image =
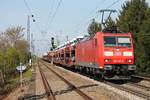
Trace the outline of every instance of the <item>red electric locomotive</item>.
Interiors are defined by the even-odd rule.
[[[89,38],[79,42],[76,46],[76,61],[75,65],[79,67],[80,67],[81,70],[86,69],[84,70],[92,72],[95,74],[100,74],[100,72],[104,79],[130,79],[130,75],[133,74],[136,69],[136,67],[134,64],[134,52],[132,34],[130,33],[121,33],[111,30],[113,31],[109,31],[97,32],[95,36],[91,38]]]
[[[101,32],[97,32],[95,36],[93,37],[88,37],[82,38],[84,37],[79,37],[68,42],[63,45],[56,48],[53,52],[49,53],[49,60],[55,62],[53,63],[58,64],[72,68],[76,68],[80,70],[81,71],[83,71],[97,75],[101,75],[104,79],[109,79],[113,80],[120,79],[126,80],[124,79],[130,79],[130,76],[135,73],[136,67],[134,64],[134,55],[133,40],[132,35],[131,33],[127,33],[119,32],[116,30],[104,30]]]
[[[110,30],[112,31],[105,30],[102,32],[97,32],[95,36],[94,37],[78,38],[72,40],[57,48],[52,52],[48,52],[48,56],[49,57],[45,56],[42,58],[48,59],[56,64],[58,64],[72,68],[76,68],[82,70],[80,71],[84,71],[99,75],[102,75],[103,78],[108,79],[130,79],[130,75],[134,74],[136,67],[134,64],[134,54],[133,41],[132,34],[130,33],[126,33]]]
[[[81,71],[85,71],[88,73],[92,73],[95,75],[100,75],[103,77],[102,78],[114,80],[115,79],[130,79],[130,76],[135,73],[136,67],[134,64],[134,51],[132,33],[126,32],[119,32],[116,27],[113,26],[108,28],[105,27],[102,32],[98,32],[92,37],[88,37],[82,38],[84,37],[78,37],[60,46],[51,52],[50,51],[47,58],[45,55],[45,59],[49,58],[49,61],[51,61],[57,64],[63,65],[68,67],[78,69]],[[106,9],[98,11],[103,13],[102,16],[102,24],[105,26],[106,23],[103,22],[103,18],[104,12],[110,12],[109,17],[112,12],[117,12],[114,10],[113,10]]]

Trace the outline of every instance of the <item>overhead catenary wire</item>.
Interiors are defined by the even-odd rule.
[[[46,28],[47,26],[49,21],[52,16],[54,8],[55,2],[55,0],[48,0],[50,1],[50,5],[48,15],[45,25]],[[51,1],[52,1],[52,2],[51,3]]]
[[[50,29],[50,26],[52,23],[54,19],[55,18],[60,6],[61,6],[62,0],[59,0],[59,1],[54,13],[53,14],[50,21],[48,21],[47,27],[46,30],[47,33],[48,25]]]
[[[92,19],[96,19],[98,17],[98,13],[95,14],[97,15],[93,15],[90,19],[86,21],[87,22],[83,24],[81,28],[84,27],[85,30],[85,26],[86,26],[87,28],[90,23]],[[81,30],[81,33],[85,33],[85,31],[84,29],[82,32]],[[77,29],[76,32],[78,32]]]
[[[117,4],[120,0],[117,0],[113,2],[108,6],[107,5],[106,9],[99,10],[100,11],[97,11],[102,13],[102,19],[101,24],[104,24],[103,20],[104,14],[106,12],[110,12],[108,15],[108,16],[105,20],[105,24],[107,22],[110,17],[111,19],[110,14],[111,16],[112,12],[114,13],[118,12],[116,11],[118,10],[110,9],[113,5]],[[103,13],[104,10],[106,11],[104,12]]]
[[[35,16],[34,16],[32,11],[26,0],[23,0],[26,7],[31,17],[33,22],[34,22],[37,29],[38,30],[41,32],[40,28],[37,22],[37,20],[35,20]]]
[[[26,0],[24,0],[24,3],[30,14],[32,15],[32,12]]]
[[[83,26],[87,23],[94,17],[95,18],[95,15],[92,15],[93,13],[95,13],[96,10],[99,8],[99,6],[101,3],[104,3],[106,0],[103,0],[98,3],[95,8],[93,9],[87,14],[86,17],[85,17],[80,21],[81,22],[75,25],[75,27],[76,29],[74,30],[74,32],[77,32],[78,29],[79,29],[79,26],[82,26],[83,25]],[[85,19],[88,19],[85,21]],[[81,23],[83,23],[82,25]],[[91,15],[92,15],[92,16]],[[77,27],[77,28],[76,27]]]
[[[110,5],[105,8],[108,9],[112,7],[114,5],[120,1],[122,0],[117,0],[115,1]]]
[[[113,2],[113,3],[106,7],[106,9],[108,9],[115,5],[116,4],[120,1],[122,0],[117,0]],[[104,4],[104,1],[103,1],[99,3],[98,4],[88,15],[89,16],[90,15],[94,12],[95,12],[95,10],[97,10],[99,6],[99,4],[103,2]],[[90,18],[88,17],[88,21],[87,21],[83,24],[77,24],[77,27],[79,27],[81,25],[85,26],[85,24],[89,22],[89,20],[92,20],[90,19],[95,18],[95,16],[91,17]],[[78,28],[76,28],[75,32],[77,32],[77,29],[80,29]],[[80,23],[82,22],[84,21],[80,21]],[[106,1],[107,0],[105,0],[105,1]],[[98,12],[96,12],[96,13],[97,13]],[[87,18],[86,17],[86,19],[87,19]],[[84,19],[83,18],[83,20],[84,20]]]

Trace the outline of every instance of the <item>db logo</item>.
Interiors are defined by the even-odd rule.
[[[121,56],[121,52],[115,52],[115,56]]]

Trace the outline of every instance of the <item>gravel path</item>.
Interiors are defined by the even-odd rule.
[[[28,86],[24,86],[22,89],[25,91],[21,91],[21,89],[19,88],[15,90],[11,93],[10,92],[9,96],[4,99],[5,100],[18,100],[18,96],[19,97],[25,94],[26,94],[27,90],[28,90]]]

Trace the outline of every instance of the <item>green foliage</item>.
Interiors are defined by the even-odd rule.
[[[27,62],[28,58],[28,46],[29,48],[27,41],[23,40],[20,40],[16,41],[15,49],[16,48],[17,49],[19,56],[20,62],[24,64]]]
[[[135,60],[137,67],[138,71],[141,72],[145,72],[150,73],[150,54],[150,21],[150,9],[145,1],[146,0],[130,0],[132,1],[127,1],[122,7],[122,11],[121,9],[120,14],[117,20],[117,24],[121,30],[126,32],[129,31],[133,32],[133,34],[135,42]]]
[[[7,73],[10,73],[15,71],[16,69],[16,65],[17,67],[20,63],[19,55],[16,49],[14,48],[8,48],[6,52],[7,68],[8,69],[10,70],[7,70]]]
[[[2,52],[0,50],[0,70],[2,70],[3,66],[4,59],[3,55],[4,56]]]
[[[29,69],[23,73],[23,77],[27,79],[27,80],[31,79],[32,75],[31,69],[30,71]]]
[[[20,63],[21,61],[24,65],[27,62],[29,49],[28,50],[28,45],[27,41],[23,40],[21,37],[23,36],[22,31],[25,29],[20,26],[16,27],[9,28],[4,32],[0,33],[0,71],[2,72],[2,76],[1,74],[0,77],[5,78],[4,80],[8,81],[7,80],[14,77],[18,72],[17,73],[16,68]],[[0,81],[1,83],[1,79]]]
[[[91,24],[90,24],[88,28],[88,32],[90,36],[94,36],[96,33],[97,32],[101,31],[101,24],[95,21],[95,19],[93,19]]]
[[[109,27],[116,26],[115,20],[114,22],[111,17],[109,17],[106,23],[106,27]]]
[[[150,28],[149,30],[150,26],[150,17],[149,19],[144,21],[142,26],[141,27],[141,31],[140,29],[141,36],[138,37],[140,43],[141,43],[144,50],[144,52],[142,52],[146,55],[144,56],[145,58],[144,62],[146,62],[144,64],[145,72],[148,72],[146,73],[150,72],[150,66],[149,68],[150,64]]]
[[[122,11],[120,11],[120,15],[119,15],[117,23],[121,30],[125,32],[130,31],[134,33],[134,36],[136,42],[137,40],[137,36],[136,38],[137,34],[135,34],[140,32],[141,23],[142,25],[144,19],[145,20],[146,20],[150,17],[147,14],[148,5],[145,1],[146,0],[130,0],[132,1],[127,1],[126,4],[125,3],[122,7]]]

